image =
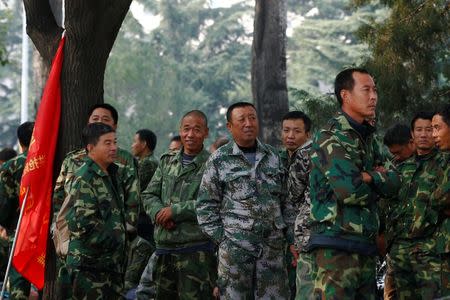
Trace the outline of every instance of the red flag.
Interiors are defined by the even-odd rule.
[[[43,289],[44,283],[45,261],[51,206],[53,163],[56,149],[61,107],[61,94],[60,79],[63,60],[63,51],[65,36],[60,42],[50,70],[49,77],[46,84],[38,111],[21,182],[20,191],[20,202],[21,206],[28,188],[28,196],[18,234],[12,263],[16,270],[39,289]]]

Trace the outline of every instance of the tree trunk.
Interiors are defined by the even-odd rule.
[[[252,90],[253,99],[256,106],[260,124],[260,138],[265,142],[275,146],[280,145],[280,138],[281,118],[289,110],[286,77],[286,39],[287,17],[286,0],[256,0],[255,11],[254,30],[252,52],[252,70],[251,74]]]
[[[64,59],[61,77],[62,105],[58,142],[55,160],[55,180],[58,173],[63,159],[68,151],[81,147],[81,132],[87,121],[88,110],[92,105],[103,102],[103,88],[104,74],[108,57],[124,18],[128,12],[131,0],[84,0],[80,1],[65,1],[65,14],[66,41],[64,51]],[[24,0],[27,19],[27,32],[42,57],[45,64],[50,65],[55,53],[62,35],[63,29],[59,26],[53,14],[48,0]],[[44,291],[44,299],[57,299],[54,282],[56,275],[53,243],[49,243],[46,264],[46,281]],[[55,4],[59,1],[53,1],[51,5]]]

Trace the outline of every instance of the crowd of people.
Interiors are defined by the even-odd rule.
[[[351,68],[338,73],[335,80],[335,94],[340,108],[324,128],[318,128],[313,136],[313,121],[302,111],[291,111],[283,117],[280,131],[284,148],[278,149],[259,140],[259,121],[255,106],[247,101],[229,105],[226,115],[229,138],[220,138],[207,150],[204,143],[208,135],[208,117],[200,110],[187,111],[180,120],[179,135],[171,139],[168,151],[158,159],[154,154],[158,138],[150,129],[141,129],[135,133],[130,153],[116,144],[118,113],[110,104],[99,104],[92,107],[87,117],[88,123],[82,133],[83,147],[67,154],[56,182],[53,197],[52,236],[57,255],[57,292],[60,299],[372,299],[380,299],[376,283],[377,262],[386,260],[387,270],[384,279],[384,299],[450,299],[450,104],[433,112],[417,112],[410,125],[396,124],[388,129],[383,139],[376,133],[377,89],[373,78],[365,69]],[[17,131],[22,153],[17,156],[10,149],[0,152],[0,235],[2,262],[6,260],[18,217],[18,198],[20,181],[34,124],[26,121]],[[30,285],[13,267],[9,279],[10,299],[29,299]]]

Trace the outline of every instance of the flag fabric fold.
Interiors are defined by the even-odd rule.
[[[63,61],[63,51],[65,40],[64,35],[60,42],[49,73],[49,77],[46,84],[38,111],[21,182],[20,191],[20,204],[21,208],[27,189],[29,191],[18,233],[12,264],[20,274],[41,290],[44,285],[45,263],[51,208],[53,169],[53,163],[56,149],[61,108],[61,89],[60,80]]]

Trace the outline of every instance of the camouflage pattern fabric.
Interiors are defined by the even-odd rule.
[[[301,251],[299,255],[297,262],[296,275],[296,289],[295,300],[314,300],[314,291],[315,285],[314,281],[316,277],[317,273],[317,268],[314,257],[311,253]]]
[[[439,163],[442,169],[442,173],[437,176],[436,188],[431,197],[432,206],[439,212],[439,224],[434,236],[437,242],[436,251],[439,254],[446,254],[450,253],[450,210],[449,212],[450,206],[450,152],[443,152]]]
[[[25,152],[5,162],[0,168],[0,225],[6,229],[9,236],[14,236],[15,231],[20,210],[19,207],[19,197],[20,183],[26,160],[27,153]]]
[[[284,249],[282,241],[283,237],[280,233],[275,232],[273,236],[267,237],[274,241],[278,240],[279,244],[274,243],[264,248],[259,257],[235,244],[231,240],[226,239],[220,244],[218,254],[219,263],[218,268],[218,285],[221,299],[289,299],[290,293],[288,286],[287,274],[284,261],[283,254]]]
[[[155,154],[151,154],[147,156],[138,160],[138,169],[140,188],[141,192],[145,190],[154,174],[157,168],[159,163],[157,159],[154,155]]]
[[[145,300],[154,299],[156,294],[156,290],[153,277],[153,273],[157,257],[154,252],[149,259],[147,264],[142,274],[139,284],[137,288],[136,293],[137,300]]]
[[[123,190],[118,187],[116,176],[118,169],[117,165],[111,164],[108,168],[109,175],[102,171],[96,163],[87,157],[84,165],[75,172],[73,182],[67,190],[69,200],[73,205],[65,217],[70,231],[69,251],[66,260],[67,267],[70,271],[74,292],[73,296],[77,298],[81,293],[78,287],[88,286],[91,279],[95,288],[101,281],[94,275],[104,273],[108,275],[107,279],[117,278],[121,280],[120,285],[123,290],[123,276],[127,259],[126,254],[128,250],[124,199]],[[120,280],[115,279],[111,282],[105,282],[106,286]],[[113,277],[105,273],[116,273]],[[87,296],[91,290],[85,290]],[[104,290],[100,286],[97,290]]]
[[[370,243],[374,244],[379,224],[376,201],[379,196],[388,197],[395,196],[400,186],[399,174],[391,170],[386,173],[375,171],[375,167],[383,164],[379,159],[383,156],[375,152],[379,148],[370,134],[365,142],[356,130],[355,131],[341,111],[335,118],[331,119],[327,129],[323,129],[316,135],[312,146],[311,159],[312,168],[310,178],[312,233],[323,235],[345,235],[348,239]],[[372,178],[372,184],[363,183],[361,174],[365,170]]]
[[[210,153],[203,149],[189,164],[183,166],[182,159],[183,150],[176,152],[171,152],[162,156],[160,164],[147,188],[143,193],[144,205],[146,211],[154,223],[156,223],[156,216],[163,207],[170,207],[172,212],[172,219],[176,227],[172,229],[165,229],[161,224],[156,224],[154,236],[157,251],[161,249],[167,252],[158,255],[153,277],[155,281],[156,293],[155,299],[202,299],[206,296],[211,297],[216,277],[216,259],[213,251],[203,251],[194,248],[210,243],[209,239],[201,230],[198,224],[194,208],[205,163]]]
[[[309,181],[310,163],[309,154],[311,147],[312,141],[309,140],[294,152],[288,171],[287,182],[288,200],[294,207],[295,219],[294,230],[296,250],[302,249],[306,246],[309,240],[309,230],[307,223],[309,219],[310,209],[309,186]],[[296,268],[292,264],[293,256],[288,247],[286,260],[289,280],[289,285],[291,292],[291,299],[294,299],[296,292]]]
[[[288,200],[294,205],[296,216],[294,228],[295,242],[296,247],[300,250],[305,248],[308,244],[310,235],[308,223],[309,222],[310,208],[311,203],[310,200],[309,175],[311,167],[310,160],[310,154],[312,141],[307,141],[296,153],[295,157],[289,169],[288,180]]]
[[[393,275],[399,299],[416,299],[420,296],[424,299],[430,299],[443,296],[450,295],[449,290],[441,284],[449,279],[448,262],[442,261],[438,251],[436,234],[438,230],[440,215],[444,215],[433,202],[433,191],[437,191],[437,182],[442,176],[442,156],[436,149],[428,154],[420,157],[417,155],[403,162],[399,167],[402,174],[403,184],[399,192],[399,204],[394,212],[393,216],[396,220],[394,230],[395,237],[389,253],[389,263]]]
[[[112,272],[101,272],[89,270],[84,270],[74,269],[69,271],[70,276],[73,284],[72,293],[69,299],[77,300],[102,299],[114,300],[115,299],[124,299],[123,291],[123,277]]]
[[[126,218],[129,230],[131,231],[136,228],[137,222],[140,199],[138,175],[135,161],[133,157],[128,151],[118,148],[116,163],[119,167],[117,178],[120,188],[125,196],[125,200]],[[53,210],[54,214],[53,221],[56,221],[56,216],[61,208],[67,193],[64,189],[65,185],[69,185],[74,176],[75,172],[86,162],[87,153],[85,149],[80,149],[68,153],[65,158],[62,164],[60,173],[56,181],[53,196]]]
[[[292,162],[295,155],[294,153],[292,156],[293,157],[290,157],[287,149],[280,149],[278,152],[279,156],[281,160],[281,162],[286,171],[289,169],[290,165]]]
[[[153,277],[155,282],[156,292],[155,299],[165,300],[168,299],[213,299],[213,289],[216,283],[217,275],[217,257],[211,252],[198,251],[193,253],[157,255],[156,258]]]
[[[443,256],[435,255],[417,250],[429,244],[425,241],[410,240],[412,241],[403,241],[394,243],[389,256],[389,261],[392,267],[397,295],[399,299],[424,299],[424,300],[440,298],[441,297],[450,296],[449,276],[450,272],[449,256]]]
[[[144,208],[148,216],[156,223],[156,214],[163,208],[170,206],[172,210],[172,218],[175,223],[176,227],[170,231],[155,223],[154,237],[157,249],[179,249],[209,242],[209,238],[202,232],[198,224],[194,206],[203,172],[205,163],[209,156],[209,152],[202,150],[194,159],[192,162],[184,167],[182,165],[182,151],[165,153],[161,158],[160,164],[147,188],[142,194]]]
[[[28,281],[18,273],[14,267],[11,267],[9,275],[10,293],[10,298],[8,299],[19,300],[28,300],[29,298],[31,287],[31,283]]]
[[[309,224],[311,234],[308,248],[313,249],[318,271],[315,280],[315,295],[329,299],[374,299],[376,294],[375,263],[374,257],[377,252],[375,241],[379,228],[377,201],[379,197],[391,197],[397,194],[400,184],[400,178],[395,170],[379,171],[375,168],[384,165],[385,157],[373,135],[375,129],[365,122],[360,127],[365,129],[365,137],[351,126],[348,117],[340,110],[328,123],[327,127],[321,130],[315,135],[311,152],[310,192],[311,202],[311,208]],[[367,172],[373,180],[370,184],[363,182],[361,172]]]
[[[212,154],[206,165],[196,206],[198,221],[204,232],[210,236],[219,245],[219,281],[222,282],[221,293],[232,295],[247,295],[258,292],[259,286],[269,286],[278,292],[286,288],[285,265],[284,252],[286,245],[283,239],[283,231],[286,227],[285,238],[289,245],[293,244],[293,233],[294,213],[292,205],[286,200],[285,189],[283,185],[285,174],[279,157],[271,147],[257,141],[256,160],[255,166],[250,163],[234,141],[223,146]],[[233,265],[239,262],[239,256],[250,259],[249,255],[255,257],[247,262],[252,264],[251,273],[245,275],[259,280],[247,281],[244,287],[234,273],[243,268],[248,269],[249,265]],[[266,282],[264,263],[275,268],[280,267],[285,271],[271,277],[271,283]],[[276,251],[280,257],[273,262],[266,260],[268,256],[272,256]],[[287,292],[280,292],[279,297],[286,298]],[[227,265],[226,255],[230,256],[230,265]],[[226,269],[236,270],[230,274]]]
[[[20,211],[19,204],[20,183],[26,160],[27,152],[25,152],[5,162],[0,168],[0,225],[2,226],[7,230],[8,236],[13,237],[15,232]],[[31,284],[16,271],[14,267],[12,267],[9,275],[10,289],[10,295],[11,299],[28,299],[30,291]],[[6,263],[7,263],[9,255],[8,247],[6,247]],[[10,243],[12,245],[12,237]]]
[[[153,236],[153,232],[154,228],[149,217],[146,214],[142,205],[140,208],[140,213],[138,219],[138,235],[131,244],[128,260],[128,264],[125,276],[125,290],[128,290],[137,286],[149,259],[155,248]],[[138,170],[140,186],[140,192],[142,192],[146,189],[157,168],[159,163],[153,154],[151,154],[138,160]]]
[[[317,272],[314,282],[314,299],[323,299],[350,300],[359,299],[375,300],[376,291],[375,270],[375,257],[373,257],[332,249],[327,249],[324,248],[311,251],[316,264]]]
[[[126,291],[137,286],[150,257],[154,251],[154,246],[146,240],[142,238],[138,237],[131,243],[128,259],[128,263],[125,275],[125,281],[124,285]]]

